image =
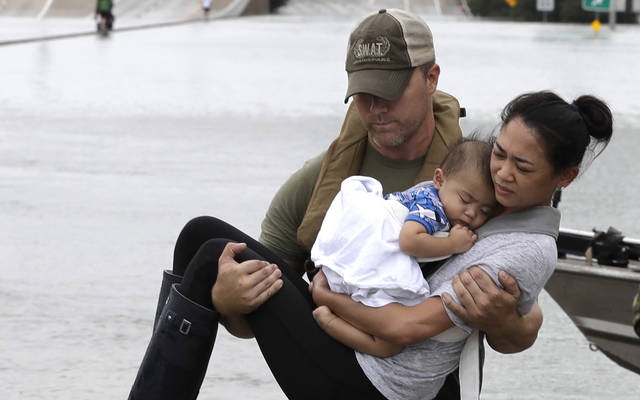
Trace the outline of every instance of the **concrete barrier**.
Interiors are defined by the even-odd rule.
[[[36,17],[43,8],[47,2],[47,0],[0,0],[0,15],[5,16],[21,16]]]
[[[159,28],[189,23],[196,23],[203,20],[203,14],[199,1],[189,0],[120,0],[117,4],[122,10],[114,9],[117,20],[114,32]],[[18,0],[25,2],[21,4],[13,0],[0,0],[0,17],[4,16],[45,17],[49,16],[70,17],[81,17],[88,18],[93,16],[95,9],[86,5],[84,0]],[[269,13],[269,0],[219,0],[213,2],[217,6],[212,8],[209,14],[210,19],[235,17],[246,14]],[[37,34],[27,37],[17,35],[13,38],[9,36],[0,41],[0,46],[4,46],[54,40],[66,39],[97,34],[92,23],[87,26],[87,30],[59,29],[44,34]]]
[[[79,0],[52,0],[49,9],[45,12],[42,13],[42,17],[82,17],[86,17],[93,14],[95,10],[95,1]]]

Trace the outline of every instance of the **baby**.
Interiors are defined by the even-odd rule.
[[[381,184],[373,178],[358,176],[349,177],[342,182],[341,189],[328,210],[317,238],[311,251],[311,258],[315,265],[322,268],[332,291],[348,294],[355,300],[372,307],[381,307],[394,301],[409,306],[420,303],[430,296],[430,290],[416,259],[439,259],[468,250],[478,237],[472,231],[481,226],[493,213],[496,203],[489,167],[491,147],[488,143],[477,140],[464,140],[452,148],[434,174],[432,182],[423,182],[403,192],[392,193],[383,197]],[[317,322],[329,335],[361,352],[383,357],[395,354],[402,350],[402,346],[387,342],[361,331],[333,314],[328,308],[322,307],[313,312]]]

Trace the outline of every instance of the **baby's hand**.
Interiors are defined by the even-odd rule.
[[[453,253],[455,254],[464,252],[468,250],[472,247],[474,243],[477,239],[477,235],[472,231],[466,227],[461,225],[455,225],[450,231],[449,238],[453,244]]]

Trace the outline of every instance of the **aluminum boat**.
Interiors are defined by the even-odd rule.
[[[616,231],[611,229],[607,232],[609,236],[603,232],[589,232],[561,229],[558,245],[559,258],[557,268],[545,287],[547,291],[568,315],[574,323],[589,341],[592,349],[597,349],[619,365],[640,374],[640,338],[633,328],[633,317],[632,304],[640,286],[640,264],[638,257],[640,250],[640,240],[624,238]]]

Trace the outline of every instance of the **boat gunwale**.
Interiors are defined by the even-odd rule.
[[[570,259],[558,259],[558,261],[554,273],[560,271],[567,273],[585,275],[590,275],[594,276],[620,280],[630,280],[640,283],[640,272],[631,269],[627,267],[616,267],[597,265],[587,265],[583,259]]]

